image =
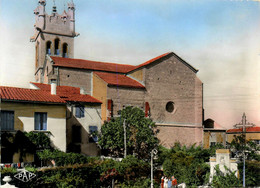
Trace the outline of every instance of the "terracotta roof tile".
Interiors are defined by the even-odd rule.
[[[20,101],[37,102],[56,103],[65,103],[65,101],[58,96],[56,95],[52,95],[48,92],[39,90],[13,87],[0,86],[0,97],[2,100],[15,101]]]
[[[139,65],[134,67],[130,70],[129,71],[129,72],[134,70],[148,65],[162,58],[167,56],[168,55],[173,53],[171,52],[167,52],[169,53],[166,53],[151,59]]]
[[[109,84],[107,85],[116,86],[126,87],[135,88],[145,88],[142,84],[131,78],[121,74],[110,73],[100,72],[93,72],[106,82]]]
[[[70,94],[70,95],[73,94],[80,94],[80,88],[76,87],[68,86],[57,86],[56,91],[57,91],[57,95]],[[30,82],[40,89],[46,91],[51,92],[51,86],[48,84],[38,83]]]
[[[179,60],[193,71],[195,72],[195,73],[199,71],[197,70],[174,53],[173,52],[170,52],[166,53],[151,59],[139,65],[135,66],[132,65],[120,64],[103,62],[87,60],[79,59],[65,58],[61,57],[51,56],[52,59],[54,63],[54,66],[64,67],[73,68],[84,69],[109,72],[120,73],[128,73],[139,68],[146,66],[163,58],[174,55]]]
[[[246,132],[260,132],[260,127],[256,127],[258,126],[254,127],[250,127],[246,128]],[[242,128],[238,128],[240,129],[231,129],[227,130],[227,133],[241,133],[242,132]]]
[[[54,65],[56,66],[73,68],[86,69],[93,70],[97,70],[111,72],[116,72],[125,73],[135,67],[136,66],[129,65],[119,64],[102,62],[94,61],[79,59],[66,58],[51,56],[52,60],[54,61]]]
[[[94,103],[102,103],[102,102],[89,95],[84,94],[80,94],[80,88],[68,86],[57,86],[56,91],[57,91],[57,95],[60,97],[64,100],[70,102],[77,102]],[[51,86],[47,84],[37,83],[31,83],[33,84],[41,90],[48,92],[52,91],[51,90]]]

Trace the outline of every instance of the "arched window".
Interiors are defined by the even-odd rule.
[[[55,42],[54,46],[55,44],[55,53],[54,51],[55,55],[59,55],[60,51],[59,53],[59,43],[60,41],[57,37],[57,40],[56,38],[54,42]]]
[[[63,45],[63,50],[62,57],[63,57],[67,58],[68,56],[68,45],[69,44],[65,43]]]
[[[46,46],[46,54],[51,55],[51,41],[47,41]]]

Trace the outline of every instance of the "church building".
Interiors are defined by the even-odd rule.
[[[195,143],[202,144],[203,136],[203,84],[196,74],[199,71],[193,67],[175,53],[171,52],[166,53],[138,65],[129,65],[80,59],[74,58],[74,38],[79,35],[75,30],[75,6],[73,2],[68,3],[68,9],[61,14],[58,14],[54,5],[50,15],[45,10],[46,0],[39,0],[38,5],[34,12],[36,20],[35,27],[35,34],[30,40],[35,43],[35,83],[51,84],[52,80],[56,82],[58,86],[66,86],[79,87],[82,92],[91,96],[102,102],[101,109],[101,118],[103,122],[108,121],[114,116],[118,116],[118,111],[127,106],[133,106],[143,109],[147,117],[151,118],[156,124],[159,130],[158,137],[162,145],[169,147],[173,146],[176,141],[182,144],[190,145]]]

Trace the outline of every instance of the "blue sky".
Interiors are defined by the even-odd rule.
[[[260,5],[258,1],[203,0],[103,0],[74,0],[76,7],[76,29],[81,35],[75,39],[75,58],[79,58],[136,65],[169,51],[173,51],[193,66],[199,70],[198,76],[204,82],[204,106],[207,118],[212,118],[221,125],[231,127],[240,121],[244,111],[248,117],[248,120],[260,126],[260,100],[260,63],[259,59],[260,49]],[[0,0],[0,7],[1,27],[0,34],[1,39],[0,52],[0,77],[1,85],[6,85],[22,87],[28,87],[30,81],[34,81],[34,43],[30,43],[29,39],[33,34],[34,17],[33,12],[37,5],[37,0]],[[61,14],[68,0],[56,0],[58,11]],[[47,10],[50,14],[53,1],[47,0]]]

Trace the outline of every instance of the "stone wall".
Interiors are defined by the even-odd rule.
[[[112,86],[114,87],[109,86],[111,87],[108,87],[107,98],[113,100],[113,114],[118,114],[118,111],[123,109],[123,108],[127,106],[131,106],[138,107],[144,109],[145,101],[144,102],[145,89],[127,88],[122,87],[118,87]]]
[[[90,71],[79,69],[73,69],[61,67],[59,67],[59,84],[61,85],[77,87],[84,89],[85,94],[87,94],[91,95],[92,91],[91,82],[92,84],[92,72]]]
[[[154,64],[148,67],[145,72],[145,86],[147,90],[145,97],[145,101],[149,102],[151,109],[151,116],[155,122],[162,123],[178,123],[196,125],[202,126],[202,83],[198,79],[193,71],[173,56],[157,64]],[[174,108],[173,112],[166,111],[166,104],[171,101],[174,103]]]

